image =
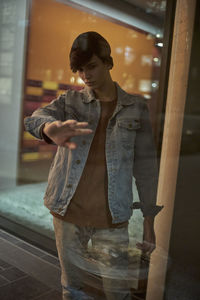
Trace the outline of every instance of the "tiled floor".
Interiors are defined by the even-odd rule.
[[[59,262],[57,258],[44,251],[29,244],[9,234],[2,230],[0,230],[0,299],[5,300],[61,300],[60,271]]]

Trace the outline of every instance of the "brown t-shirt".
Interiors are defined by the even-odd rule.
[[[68,222],[73,223],[79,226],[88,226],[96,228],[122,227],[129,223],[125,222],[116,224],[112,224],[112,219],[108,205],[108,181],[105,150],[106,132],[108,121],[112,115],[117,101],[106,102],[101,100],[101,115],[89,153],[88,158],[76,191],[69,205],[66,213],[63,217],[52,212],[53,215],[62,219]]]

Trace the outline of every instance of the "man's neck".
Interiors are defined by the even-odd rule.
[[[115,83],[112,81],[110,81],[110,82],[105,85],[104,85],[102,89],[95,89],[94,92],[96,96],[96,98],[97,98],[102,101],[109,102],[115,100],[117,97],[117,91]]]

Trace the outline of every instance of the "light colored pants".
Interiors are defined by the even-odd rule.
[[[103,289],[107,300],[130,300],[131,298],[128,280],[127,278],[128,262],[128,254],[127,252],[129,240],[128,231],[128,226],[120,228],[101,229],[97,229],[89,227],[80,227],[71,223],[65,222],[55,217],[53,218],[56,241],[56,244],[61,267],[61,282],[63,289],[63,300],[91,300],[102,299],[96,295],[90,296],[82,291],[84,284],[92,285],[96,288],[99,288],[99,282],[103,285]],[[88,247],[88,242],[92,244]],[[94,283],[91,284],[91,279]],[[100,275],[102,279],[100,280]]]

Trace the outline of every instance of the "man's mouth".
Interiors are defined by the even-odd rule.
[[[92,85],[96,82],[88,81],[84,83],[87,85]]]

